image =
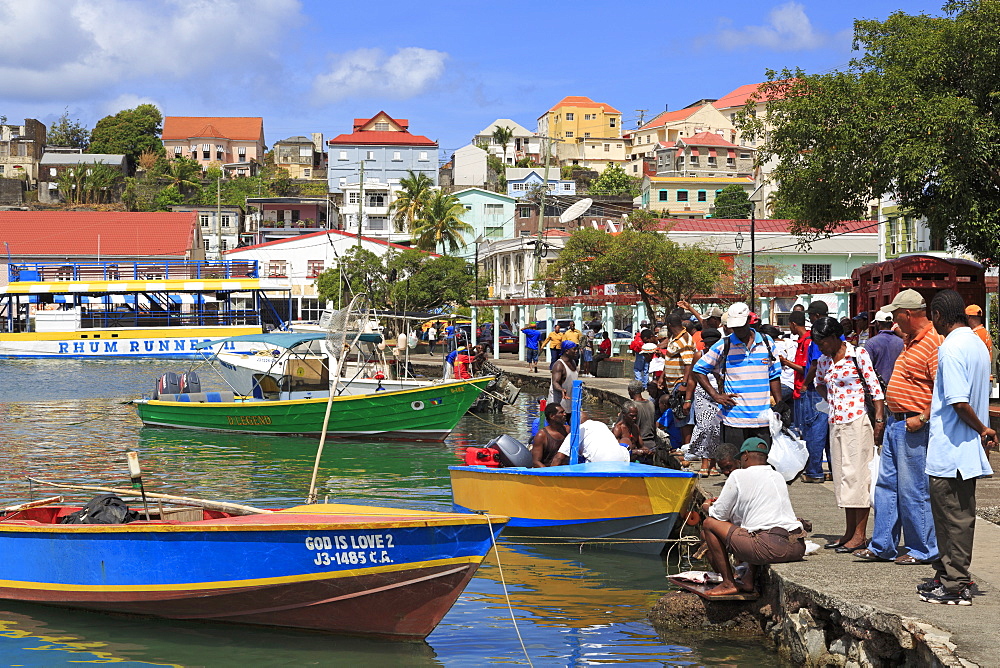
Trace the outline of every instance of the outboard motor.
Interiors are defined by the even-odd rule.
[[[200,393],[202,392],[200,380],[199,376],[193,371],[184,372],[180,377],[181,393]]]
[[[532,468],[532,458],[531,451],[523,444],[509,435],[504,434],[495,438],[488,443],[486,447],[494,449],[498,451],[501,464],[505,467],[515,467]]]
[[[173,372],[167,372],[158,379],[154,393],[152,398],[157,399],[160,395],[169,394],[181,394],[181,380],[179,375]]]

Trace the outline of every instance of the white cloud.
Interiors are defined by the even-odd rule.
[[[133,109],[139,105],[144,104],[153,104],[163,112],[164,107],[161,103],[154,99],[132,93],[124,93],[101,105],[101,110],[102,116],[113,115],[125,109]]]
[[[375,96],[402,99],[413,97],[423,92],[443,75],[447,53],[416,47],[406,47],[387,57],[383,51],[377,48],[359,49],[336,56],[329,71],[316,76],[313,83],[314,98],[320,103],[328,103],[351,97],[364,96]]]
[[[42,2],[0,0],[0,24],[5,32],[0,44],[0,78],[7,92],[26,99],[69,100],[94,95],[127,83],[211,77],[225,70],[227,74],[253,74],[254,70],[277,65],[277,57],[261,45],[259,26],[264,26],[273,35],[301,21],[300,0],[167,0],[157,3],[128,0],[46,0]]]
[[[769,13],[767,26],[747,26],[741,29],[722,29],[718,43],[731,50],[751,46],[761,47],[778,51],[795,51],[821,48],[831,43],[831,36],[815,30],[802,5],[796,2],[789,2],[772,9]]]

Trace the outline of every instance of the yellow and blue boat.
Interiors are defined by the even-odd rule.
[[[472,466],[449,466],[454,510],[461,512],[490,512],[510,517],[508,533],[552,539],[603,544],[611,548],[659,554],[670,536],[678,519],[687,509],[695,483],[695,474],[632,462],[587,462],[541,468]],[[573,391],[574,407],[572,437],[578,436],[582,382],[576,380]],[[570,462],[577,461],[577,444],[574,439]]]
[[[60,524],[58,519],[80,508],[55,505],[32,507],[0,516],[0,598],[72,608],[174,619],[226,622],[403,639],[426,638],[455,602],[494,543],[507,518],[334,504],[314,504],[258,514],[240,515],[199,508],[189,521],[139,521],[116,525]]]

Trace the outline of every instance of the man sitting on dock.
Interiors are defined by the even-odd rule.
[[[770,447],[760,438],[752,437],[745,440],[740,449],[740,461],[742,468],[731,471],[719,498],[705,502],[702,508],[707,516],[703,522],[701,534],[708,547],[708,558],[713,568],[722,575],[723,581],[705,595],[712,596],[725,596],[754,591],[755,566],[801,560],[805,552],[805,533],[791,506],[786,484],[782,475],[768,465],[767,456]],[[735,581],[729,554],[750,565],[744,577]]]

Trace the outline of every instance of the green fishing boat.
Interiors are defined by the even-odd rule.
[[[235,396],[229,392],[213,392],[168,395],[155,399],[141,399],[134,402],[143,425],[150,426],[241,433],[321,436],[324,430],[324,419],[329,405],[329,416],[326,432],[329,437],[353,437],[426,441],[443,441],[493,378],[481,377],[472,379],[438,382],[420,388],[355,395],[285,400],[272,400]]]

